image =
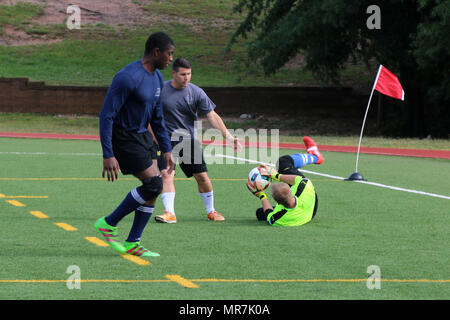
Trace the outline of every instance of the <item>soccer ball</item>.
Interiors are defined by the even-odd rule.
[[[262,176],[260,173],[261,168],[257,167],[255,167],[250,171],[247,184],[251,189],[255,190],[256,186],[255,182],[257,182],[262,189],[265,190],[269,187],[270,183],[271,185],[272,180],[271,178],[266,176]]]

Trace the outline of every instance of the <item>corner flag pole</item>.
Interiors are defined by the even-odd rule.
[[[367,117],[370,104],[373,94],[375,88],[379,77],[382,66],[380,63],[380,65],[373,86],[369,99],[364,117],[361,131],[357,150],[356,164],[355,171],[347,180],[364,180],[361,174],[358,173],[358,165],[360,149],[361,142],[364,128],[366,119]]]

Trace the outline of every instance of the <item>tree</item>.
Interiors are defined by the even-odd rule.
[[[435,118],[431,119],[429,127],[435,134],[443,137],[448,136],[450,129],[450,107],[449,107],[450,95],[450,1],[441,1],[425,0],[419,2],[418,10],[425,17],[422,22],[418,25],[417,32],[413,41],[413,45],[414,49],[413,54],[418,64],[420,74],[422,77],[422,84],[425,88],[425,102],[430,104],[428,107],[434,109]]]
[[[446,0],[395,0],[387,1],[333,0],[240,0],[233,10],[246,14],[244,21],[239,25],[230,42],[230,46],[240,37],[248,40],[248,56],[250,61],[260,64],[267,75],[273,74],[300,51],[305,56],[306,68],[319,78],[331,83],[338,83],[340,73],[349,61],[363,61],[369,67],[369,61],[374,59],[399,76],[405,91],[405,104],[400,107],[403,115],[397,135],[422,137],[431,132],[435,135],[448,137],[449,120],[447,107],[449,100],[450,49],[448,33],[450,35],[450,2]],[[374,4],[380,8],[381,26],[378,30],[368,28],[367,21],[370,16],[367,12],[367,8]],[[438,119],[439,126],[425,125],[425,108],[435,116],[428,123]]]

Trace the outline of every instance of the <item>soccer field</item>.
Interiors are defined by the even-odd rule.
[[[256,220],[255,213],[260,201],[252,196],[245,186],[247,175],[255,163],[210,164],[208,168],[214,187],[216,209],[227,217],[225,222],[208,222],[195,181],[184,178],[181,170],[177,171],[175,204],[178,220],[177,225],[159,224],[152,218],[142,237],[142,244],[149,249],[161,253],[160,257],[131,260],[104,246],[93,226],[96,219],[111,212],[138,182],[135,178],[121,175],[118,181],[111,183],[101,178],[102,165],[100,143],[96,141],[79,141],[0,138],[0,204],[1,220],[0,299],[189,299],[200,300],[215,299],[248,300],[283,299],[450,299],[450,162],[440,159],[399,157],[361,154],[358,171],[368,180],[382,185],[373,185],[340,180],[354,171],[355,154],[324,152],[324,164],[305,167],[306,175],[313,181],[319,196],[318,214],[312,222],[303,226],[289,228],[273,227]],[[119,224],[119,237],[124,241],[132,222],[132,213]],[[73,270],[78,270],[81,280],[78,288],[73,280]],[[158,199],[155,214],[162,213],[162,202]],[[298,152],[294,150],[280,150],[280,155]],[[381,276],[380,283],[375,280],[376,274]]]

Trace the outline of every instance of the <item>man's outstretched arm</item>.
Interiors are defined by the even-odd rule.
[[[242,143],[238,138],[231,135],[221,117],[213,110],[211,110],[206,116],[211,125],[216,129],[220,131],[223,137],[230,143],[232,143],[234,150],[239,151],[243,148]]]

